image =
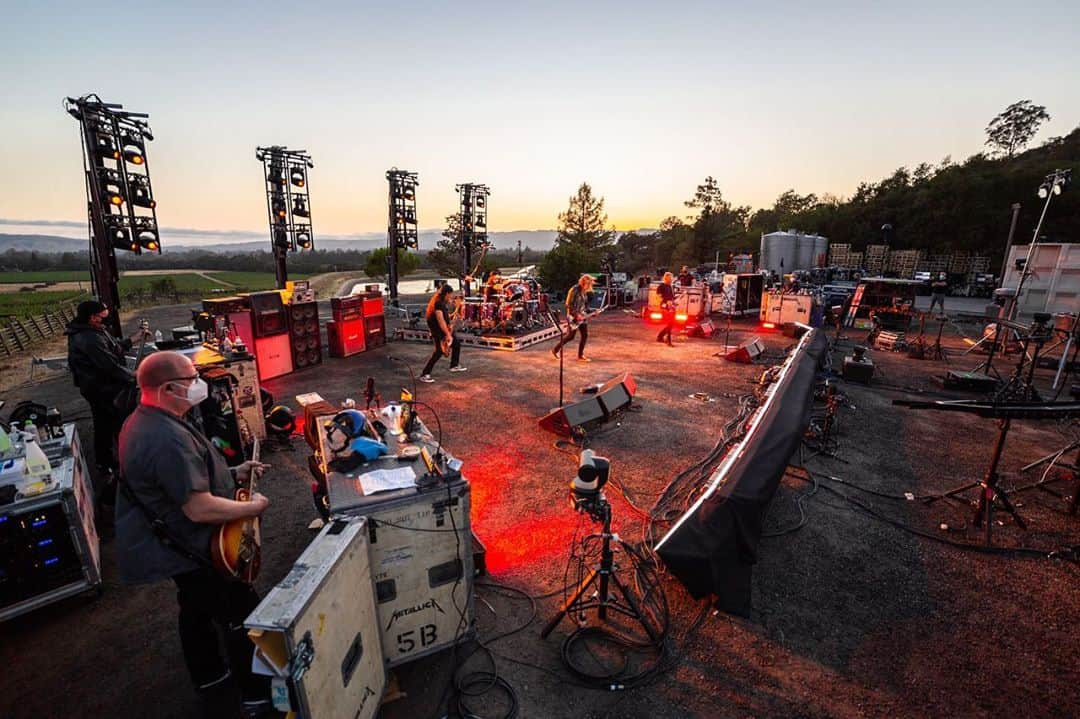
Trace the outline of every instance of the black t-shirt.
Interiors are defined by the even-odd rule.
[[[218,525],[195,523],[181,510],[192,492],[209,492],[216,496],[233,498],[235,483],[223,456],[202,434],[188,423],[160,409],[140,405],[125,423],[119,439],[119,449],[122,479],[151,513],[165,523],[169,536],[188,550],[209,559],[210,540]],[[138,583],[158,581],[200,567],[196,563],[162,544],[155,535],[144,513],[130,502],[123,492],[117,494],[116,521],[117,559],[121,577],[125,582]]]
[[[439,324],[437,316],[440,312],[448,327],[449,325],[449,317],[447,303],[443,299],[436,302],[432,311],[427,318],[427,324],[431,333],[442,335],[443,331]]]
[[[658,288],[658,294],[662,303],[669,303],[674,301],[675,297],[674,290],[672,286],[666,283],[661,283]]]

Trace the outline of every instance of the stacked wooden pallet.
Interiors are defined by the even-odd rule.
[[[889,245],[868,245],[865,251],[865,268],[870,275],[882,275],[886,269],[889,255]]]
[[[888,259],[886,265],[886,270],[897,277],[903,279],[912,279],[920,263],[923,259],[925,254],[924,250],[918,250],[911,249],[907,250],[895,250],[889,253]]]

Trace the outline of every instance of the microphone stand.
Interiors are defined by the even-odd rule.
[[[564,332],[562,325],[556,312],[552,310],[548,312],[549,318],[559,331],[560,335],[559,364],[559,408],[563,407],[564,403],[564,352],[563,341],[567,336]],[[569,326],[570,320],[568,315],[567,320],[567,325]]]

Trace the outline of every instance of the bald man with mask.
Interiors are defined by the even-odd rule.
[[[148,356],[137,369],[141,403],[124,424],[119,441],[120,483],[116,515],[117,557],[122,580],[131,583],[147,583],[170,579],[177,585],[180,639],[189,673],[211,716],[236,715],[234,686],[240,689],[244,716],[271,716],[267,678],[251,674],[252,646],[243,627],[244,618],[258,605],[260,598],[249,584],[225,578],[211,567],[209,545],[219,526],[233,519],[258,516],[266,509],[268,500],[257,492],[249,502],[234,501],[236,481],[260,475],[267,466],[249,461],[232,470],[206,437],[185,419],[185,415],[207,397],[208,388],[188,358],[176,352],[161,352]],[[220,655],[219,631],[224,638],[228,657]]]

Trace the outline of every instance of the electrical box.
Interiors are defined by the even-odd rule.
[[[256,662],[272,673],[272,697],[276,708],[304,719],[369,719],[377,714],[386,681],[368,549],[368,523],[362,518],[337,519],[326,525],[295,563],[287,576],[268,593],[244,623],[256,648]]]

